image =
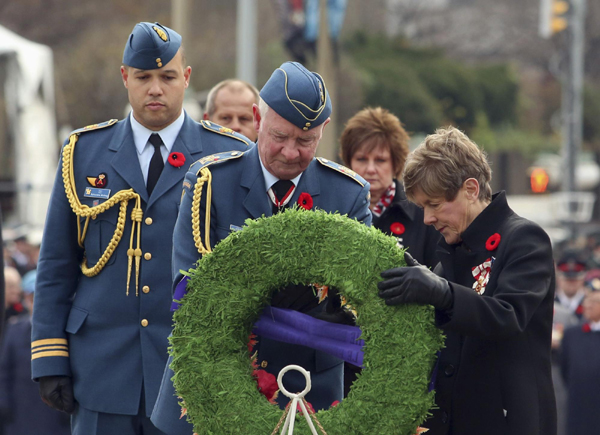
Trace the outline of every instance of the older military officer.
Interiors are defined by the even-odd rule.
[[[185,63],[180,34],[158,23],[143,22],[135,26],[125,46],[121,75],[133,111],[122,121],[113,120],[74,131],[65,143],[50,203],[39,262],[32,336],[32,377],[39,382],[42,399],[52,407],[72,414],[73,434],[90,435],[98,434],[115,435],[162,434],[148,419],[157,397],[167,357],[168,336],[171,329],[171,260],[172,236],[181,197],[181,183],[189,164],[203,156],[226,150],[246,150],[250,143],[247,138],[207,122],[198,123],[189,118],[181,106],[192,70]]]
[[[258,134],[257,145],[246,152],[228,152],[201,159],[192,166],[186,175],[182,205],[175,229],[174,238],[173,269],[176,283],[181,279],[180,270],[188,270],[210,247],[195,247],[204,240],[206,222],[201,222],[201,236],[195,240],[192,230],[192,199],[199,194],[194,187],[199,177],[208,172],[212,174],[212,200],[208,205],[203,194],[199,205],[201,217],[210,206],[210,240],[214,245],[226,237],[231,230],[242,227],[245,220],[268,216],[309,196],[312,200],[312,208],[341,213],[370,225],[371,219],[369,208],[369,183],[348,169],[322,158],[315,158],[315,154],[331,111],[331,102],[323,80],[318,74],[309,71],[298,63],[286,62],[276,70],[261,90],[259,104],[253,106],[254,124]],[[342,361],[313,350],[259,338],[258,363],[277,374],[280,367],[294,362],[277,360],[275,355],[297,356],[311,373],[313,388],[306,399],[317,409],[328,408],[334,400],[341,400],[343,394]],[[181,412],[175,399],[171,379],[173,372],[168,368],[151,421],[168,434],[187,435],[192,434],[192,426],[179,419]],[[291,391],[299,391],[297,385],[285,385]]]

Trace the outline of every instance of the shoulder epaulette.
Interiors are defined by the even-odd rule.
[[[196,172],[197,175],[201,169],[210,165],[241,157],[245,153],[241,151],[229,151],[227,152],[218,153],[206,156],[198,160],[191,165],[189,170]]]
[[[243,142],[247,146],[251,146],[252,142],[244,136],[236,132],[231,129],[217,124],[207,120],[201,120],[200,122],[205,129],[211,132],[219,134],[233,138]]]
[[[88,126],[75,130],[70,133],[70,135],[77,134],[81,134],[79,133],[91,131],[104,128],[109,127],[113,125],[119,121],[116,119],[112,119],[107,121],[97,124],[88,125]]]
[[[327,167],[345,175],[349,177],[364,187],[367,182],[363,178],[354,171],[342,165],[327,159],[320,157],[315,158],[323,165]]]

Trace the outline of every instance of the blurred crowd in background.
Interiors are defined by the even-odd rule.
[[[38,392],[38,385],[31,380],[31,318],[33,307],[37,264],[40,246],[39,237],[24,234],[11,229],[3,232],[4,247],[3,245],[5,288],[5,318],[4,333],[0,343],[0,435],[31,435],[38,434],[57,435],[70,434],[70,420],[68,415],[54,410],[43,403]]]

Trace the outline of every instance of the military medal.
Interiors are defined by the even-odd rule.
[[[485,291],[487,285],[489,281],[489,277],[491,270],[491,268],[495,260],[495,257],[491,257],[486,260],[481,264],[472,268],[472,274],[475,279],[472,287],[478,295],[482,295]]]

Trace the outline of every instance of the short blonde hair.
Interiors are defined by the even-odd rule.
[[[438,128],[434,134],[428,135],[420,145],[409,155],[405,164],[403,175],[403,183],[408,199],[413,200],[416,192],[420,191],[427,196],[433,198],[439,198],[443,197],[448,201],[453,201],[466,180],[470,178],[476,179],[480,185],[479,199],[483,201],[490,201],[492,195],[490,183],[492,172],[485,153],[461,131],[454,127]]]
[[[355,114],[347,123],[345,128],[340,137],[340,156],[346,166],[351,167],[352,156],[366,143],[369,143],[364,151],[368,153],[379,147],[389,150],[391,157],[394,174],[396,178],[400,176],[409,150],[409,136],[396,116],[386,109],[379,107],[374,108],[368,107]]]

